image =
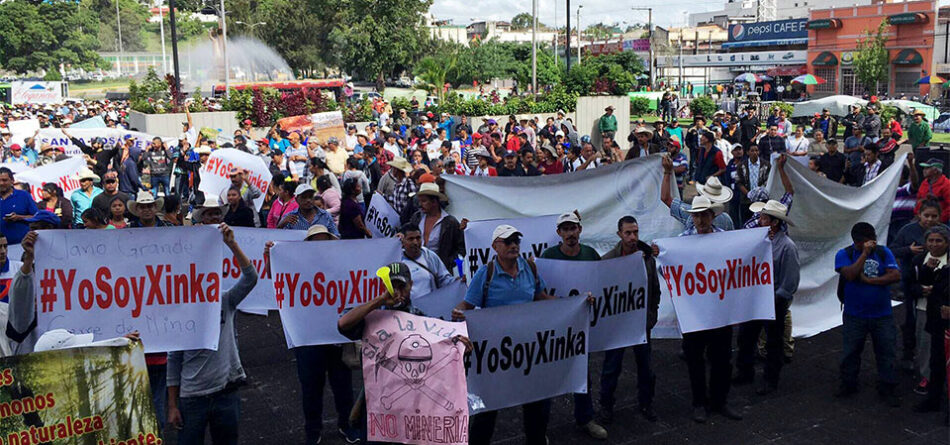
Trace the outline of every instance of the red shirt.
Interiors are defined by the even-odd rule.
[[[941,174],[932,185],[926,178],[920,185],[917,196],[917,204],[914,211],[915,215],[919,213],[919,209],[922,201],[929,195],[935,196],[941,207],[941,222],[947,224],[950,220],[950,180],[945,176]]]
[[[543,174],[547,175],[554,174],[559,174],[563,173],[563,169],[564,167],[562,162],[555,160],[552,164],[543,163],[539,166],[543,169]]]

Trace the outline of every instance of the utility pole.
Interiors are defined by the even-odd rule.
[[[163,1],[159,0],[158,2],[158,6],[160,18],[160,34],[162,53],[163,65],[162,63],[163,70],[163,74],[168,73],[167,58],[165,41],[164,24],[164,19],[162,11]]]
[[[571,57],[570,53],[571,49],[571,36],[570,9],[570,0],[566,0],[566,24],[565,28],[566,32],[566,51],[565,55],[566,63],[566,69],[569,73],[571,66]]]
[[[176,32],[175,7],[175,0],[169,0],[169,14],[173,62],[174,78],[176,89],[180,95],[181,88],[178,51]],[[173,101],[177,104],[179,97],[173,97]]]
[[[532,3],[532,91],[534,96],[537,97],[537,30],[537,26],[538,22],[537,18],[538,8],[538,0],[533,0]]]
[[[227,37],[226,13],[224,4],[224,0],[220,0],[220,9],[223,44],[223,49],[225,69],[224,75],[225,91],[225,98],[229,99],[229,82],[230,72]]]
[[[120,75],[122,73],[121,64],[123,56],[122,34],[121,25],[119,5],[118,0],[115,1],[116,9],[117,30],[118,40],[118,46],[119,56],[117,65],[117,69]]]
[[[577,9],[577,18],[578,40],[578,49],[577,62],[579,66],[581,63],[582,38],[582,30],[580,18],[580,12],[584,5],[579,5]]]

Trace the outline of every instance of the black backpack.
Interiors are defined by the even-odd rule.
[[[843,305],[844,301],[844,293],[845,281],[840,273],[838,274],[837,293],[838,301]],[[880,246],[876,246],[871,255],[872,256],[879,260],[885,257]],[[845,252],[848,257],[849,261],[853,261],[853,258],[855,250],[853,244],[845,247]]]
[[[481,307],[484,308],[487,300],[489,288],[494,274],[495,257],[493,257],[491,261],[487,265],[486,276],[482,290],[482,302]],[[536,265],[533,259],[529,259],[526,260],[530,267],[534,277],[535,290],[537,288],[540,282]]]

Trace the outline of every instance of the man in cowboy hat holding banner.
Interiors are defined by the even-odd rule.
[[[673,199],[671,192],[671,176],[673,172],[673,162],[667,155],[661,159],[664,175],[661,184],[661,201],[670,208],[670,214],[684,225],[687,230],[693,228],[693,219],[690,214],[691,205],[685,203],[679,198]],[[729,202],[732,198],[733,194],[732,190],[723,186],[717,177],[713,176],[704,184],[696,184],[698,194],[712,202],[721,204]],[[716,228],[726,231],[734,229],[734,223],[727,213],[718,213],[714,216],[713,224]]]
[[[740,325],[738,340],[737,373],[734,383],[739,384],[753,383],[754,377],[755,351],[760,332],[763,328],[767,331],[765,379],[757,390],[757,394],[764,395],[774,391],[778,385],[779,374],[783,364],[783,342],[786,313],[798,288],[800,275],[800,264],[796,244],[788,237],[787,227],[793,224],[787,215],[788,207],[777,200],[769,200],[765,203],[757,202],[750,204],[750,212],[758,214],[759,226],[769,228],[769,236],[772,242],[772,269],[775,294],[775,318],[771,320],[751,320]]]

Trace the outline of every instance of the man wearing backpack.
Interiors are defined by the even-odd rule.
[[[453,310],[453,320],[464,320],[464,311],[479,307],[483,308],[528,303],[533,301],[555,299],[545,292],[545,284],[537,272],[537,268],[533,261],[524,259],[520,253],[520,243],[523,235],[515,227],[508,225],[500,225],[494,229],[492,247],[496,254],[492,261],[478,270],[473,276],[464,300]],[[543,445],[547,443],[546,430],[550,414],[550,400],[543,400],[523,405],[524,425],[527,445]],[[470,445],[487,445],[491,442],[498,411],[491,411],[472,416],[470,420]]]
[[[859,222],[852,227],[851,234],[854,244],[838,251],[835,258],[835,270],[839,275],[838,295],[843,305],[843,348],[840,370],[841,381],[835,397],[847,397],[857,392],[861,356],[867,335],[871,334],[878,370],[878,392],[884,402],[891,407],[900,407],[900,401],[894,392],[897,384],[895,343],[896,335],[888,285],[900,281],[900,271],[894,255],[887,247],[877,245],[877,237],[873,226],[865,222]]]
[[[571,261],[597,261],[601,259],[600,255],[592,247],[579,243],[579,237],[582,231],[579,213],[575,211],[562,214],[556,219],[556,231],[563,241],[554,246],[550,247],[541,253],[541,258]],[[577,393],[573,394],[574,415],[577,426],[592,438],[600,440],[606,440],[608,434],[606,429],[594,420],[594,411],[592,398],[590,392],[585,393]]]

